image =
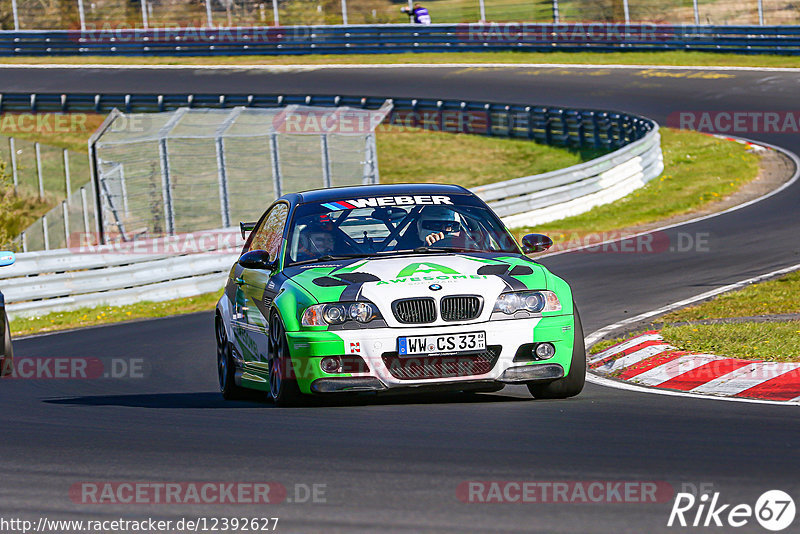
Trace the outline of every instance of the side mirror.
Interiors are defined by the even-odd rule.
[[[15,253],[10,251],[0,251],[0,266],[6,266],[14,264],[16,259]]]
[[[525,254],[542,252],[550,248],[553,244],[552,239],[547,236],[540,234],[526,234],[522,240],[522,249]]]
[[[243,267],[249,269],[267,270],[271,271],[275,269],[271,261],[270,256],[268,252],[264,250],[254,250],[246,253],[239,258],[238,263]]]

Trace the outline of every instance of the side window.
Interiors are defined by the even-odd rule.
[[[255,231],[249,250],[257,250],[261,249],[269,252],[271,260],[277,257],[280,251],[283,234],[288,212],[288,206],[282,203],[275,206],[269,213],[260,226]]]

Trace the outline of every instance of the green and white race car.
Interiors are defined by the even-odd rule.
[[[569,284],[523,254],[543,251],[553,244],[545,235],[525,235],[521,249],[493,211],[470,191],[455,185],[403,184],[336,188],[284,195],[272,204],[257,223],[242,223],[242,235],[250,231],[240,259],[231,269],[224,294],[216,306],[216,338],[220,390],[226,399],[239,398],[246,388],[267,391],[277,405],[292,405],[306,394],[437,390],[496,391],[508,384],[525,384],[536,398],[567,398],[583,390],[586,363],[582,327]]]

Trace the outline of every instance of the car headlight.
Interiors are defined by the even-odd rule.
[[[530,313],[536,313],[558,311],[562,309],[559,299],[553,291],[519,291],[517,292],[510,292],[501,294],[496,301],[493,312],[500,312],[507,315],[512,315],[519,311],[526,311]]]
[[[301,321],[302,326],[319,326],[340,325],[350,320],[360,323],[367,323],[381,316],[375,305],[367,302],[345,302],[343,303],[336,303],[312,305],[304,311]]]

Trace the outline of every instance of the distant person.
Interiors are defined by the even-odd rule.
[[[431,18],[427,8],[422,7],[420,3],[415,3],[413,9],[406,7],[401,8],[401,11],[409,15],[409,17],[413,17],[413,22],[416,24],[431,25]]]

